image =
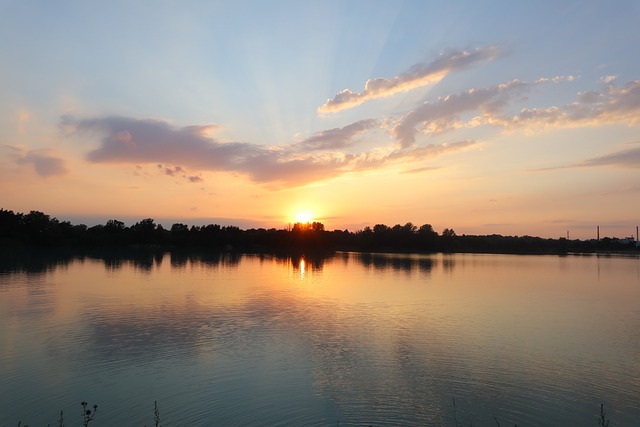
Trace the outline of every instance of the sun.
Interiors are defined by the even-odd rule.
[[[301,223],[309,223],[313,219],[313,215],[308,211],[301,211],[295,214],[295,221]]]

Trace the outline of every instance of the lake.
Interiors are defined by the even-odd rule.
[[[338,253],[328,257],[289,257],[133,250],[126,253],[66,254],[60,251],[36,253],[4,252],[0,266],[0,425],[58,426],[61,409],[67,426],[81,425],[81,401],[99,405],[93,426],[154,426],[154,400],[158,405],[162,426],[485,426],[570,426],[597,426],[602,402],[612,427],[640,425],[640,258],[619,256],[544,256],[456,254],[413,255]]]

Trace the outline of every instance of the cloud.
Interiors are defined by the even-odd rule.
[[[203,182],[203,178],[199,175],[189,175],[188,171],[184,168],[180,166],[172,165],[157,164],[157,168],[161,171],[162,174],[169,176],[183,179],[191,183],[198,183]]]
[[[138,164],[159,163],[163,165],[184,165],[179,167],[199,171],[204,170],[234,172],[246,175],[258,182],[278,182],[290,185],[301,185],[314,181],[336,176],[342,173],[350,158],[341,154],[322,153],[318,154],[299,153],[290,148],[270,147],[247,143],[231,142],[221,142],[208,135],[215,126],[201,126],[175,127],[164,121],[147,119],[143,120],[112,116],[108,117],[79,120],[72,117],[63,117],[61,126],[71,134],[96,134],[101,136],[99,147],[87,153],[87,160],[94,163],[129,163]],[[174,175],[186,171],[176,166],[164,169],[167,175]],[[192,182],[200,182],[203,178],[193,175],[188,178]],[[317,140],[324,144],[332,138],[319,136]],[[355,133],[361,132],[356,129],[365,125],[361,124],[348,129]]]
[[[373,169],[382,167],[391,164],[422,161],[438,157],[443,155],[465,150],[479,145],[480,141],[468,140],[456,141],[458,142],[435,144],[431,144],[424,146],[416,146],[406,149],[397,149],[383,156],[367,155],[360,156],[355,162],[357,169]]]
[[[589,159],[582,162],[576,166],[590,167],[597,166],[614,166],[630,168],[640,168],[640,146],[628,149],[614,152],[601,156]]]
[[[26,110],[20,110],[18,114],[18,134],[20,135],[24,135],[26,128],[26,126],[30,118],[30,113]]]
[[[164,170],[164,174],[170,176],[177,176],[183,174],[184,174],[185,170],[182,167],[178,166],[173,167],[161,165],[158,165],[158,168]]]
[[[405,115],[392,130],[401,147],[408,148],[415,142],[416,126],[422,125],[422,132],[436,134],[444,132],[461,126],[459,117],[462,113],[473,112],[483,114],[494,115],[506,105],[513,95],[524,93],[532,84],[515,80],[484,89],[471,89],[465,92],[440,98],[432,103],[426,102],[421,106]]]
[[[320,114],[332,113],[357,106],[368,100],[384,98],[392,95],[437,83],[453,71],[463,69],[479,62],[492,60],[501,55],[502,51],[496,45],[472,50],[455,51],[440,55],[440,57],[428,64],[416,64],[407,71],[390,79],[382,78],[375,78],[367,81],[363,92],[355,92],[349,89],[342,90],[332,99],[328,99],[326,103],[317,109]]]
[[[491,123],[505,127],[526,127],[538,129],[549,129],[563,127],[593,126],[620,123],[630,125],[637,125],[640,121],[640,80],[631,81],[621,86],[616,85],[616,79],[611,76],[607,76],[600,79],[606,86],[600,91],[588,91],[578,93],[575,101],[567,105],[561,106],[552,106],[544,108],[524,108],[516,115],[509,117],[493,117]]]
[[[590,167],[596,167],[611,166],[625,168],[640,168],[640,145],[632,148],[616,151],[600,156],[585,160],[575,164],[535,169],[530,170],[530,172],[542,172],[556,170],[577,168]],[[640,142],[635,142],[634,144],[640,144]]]
[[[440,169],[440,167],[435,166],[433,167],[424,167],[412,169],[401,172],[403,174],[415,174],[425,172],[432,171]]]
[[[305,150],[330,150],[343,149],[353,144],[353,137],[378,126],[378,121],[371,119],[358,121],[342,128],[336,128],[318,132],[305,140],[299,143],[299,147]]]
[[[380,146],[371,152],[348,154],[335,149],[353,146],[352,138],[378,126],[378,122],[374,120],[364,120],[346,126],[317,133],[302,142],[278,147],[270,147],[247,143],[221,142],[208,135],[211,126],[175,127],[166,122],[158,120],[143,120],[120,117],[108,117],[79,120],[71,117],[64,117],[61,125],[72,135],[95,134],[100,137],[100,145],[86,154],[87,161],[95,163],[155,164],[161,173],[170,176],[181,177],[190,182],[202,182],[202,177],[192,171],[222,171],[244,175],[256,182],[266,184],[276,188],[283,185],[298,186],[339,176],[344,174],[379,168],[401,162],[415,162],[463,149],[475,145],[475,140],[391,150]]]
[[[551,78],[542,78],[530,83],[516,80],[482,89],[473,89],[457,94],[439,98],[433,102],[427,102],[406,114],[397,122],[393,129],[394,135],[402,147],[406,148],[415,143],[416,133],[435,135],[463,127],[476,127],[482,125],[496,126],[505,129],[518,129],[524,128],[528,131],[540,131],[561,128],[580,127],[622,123],[630,126],[640,124],[640,80],[631,81],[621,86],[617,85],[615,79],[609,76],[601,80],[605,85],[602,90],[579,92],[574,102],[561,106],[551,106],[536,108],[521,108],[517,114],[508,115],[503,112],[516,100],[520,99],[535,86],[546,84],[556,84],[566,81],[572,81],[576,78],[572,76],[558,76]],[[472,119],[463,120],[462,114],[472,114]]]
[[[33,166],[34,170],[39,176],[46,177],[68,174],[64,159],[51,155],[48,150],[30,150],[26,151],[21,148],[7,145],[6,147],[12,151],[17,163],[21,165],[29,165]]]
[[[399,160],[408,161],[406,160],[417,161],[432,158],[446,154],[470,148],[479,144],[479,141],[469,140],[456,141],[458,142],[436,144],[432,144],[421,147],[414,147],[408,150],[398,150],[387,156],[388,160]]]

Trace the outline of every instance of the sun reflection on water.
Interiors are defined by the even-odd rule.
[[[305,262],[304,258],[301,258],[299,262],[300,278],[302,280],[304,280],[305,276]]]

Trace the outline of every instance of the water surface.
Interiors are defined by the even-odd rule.
[[[600,406],[603,402],[612,426],[638,426],[640,415],[640,260],[635,257],[474,255],[398,255],[341,253],[327,258],[149,252],[142,251],[123,254],[66,255],[58,253],[4,254],[0,273],[0,425],[57,425],[60,411],[64,411],[66,425],[80,425],[81,400],[100,405],[93,426],[153,426],[153,403],[157,400],[163,426],[271,426],[450,425],[496,425],[543,426],[597,426]]]

